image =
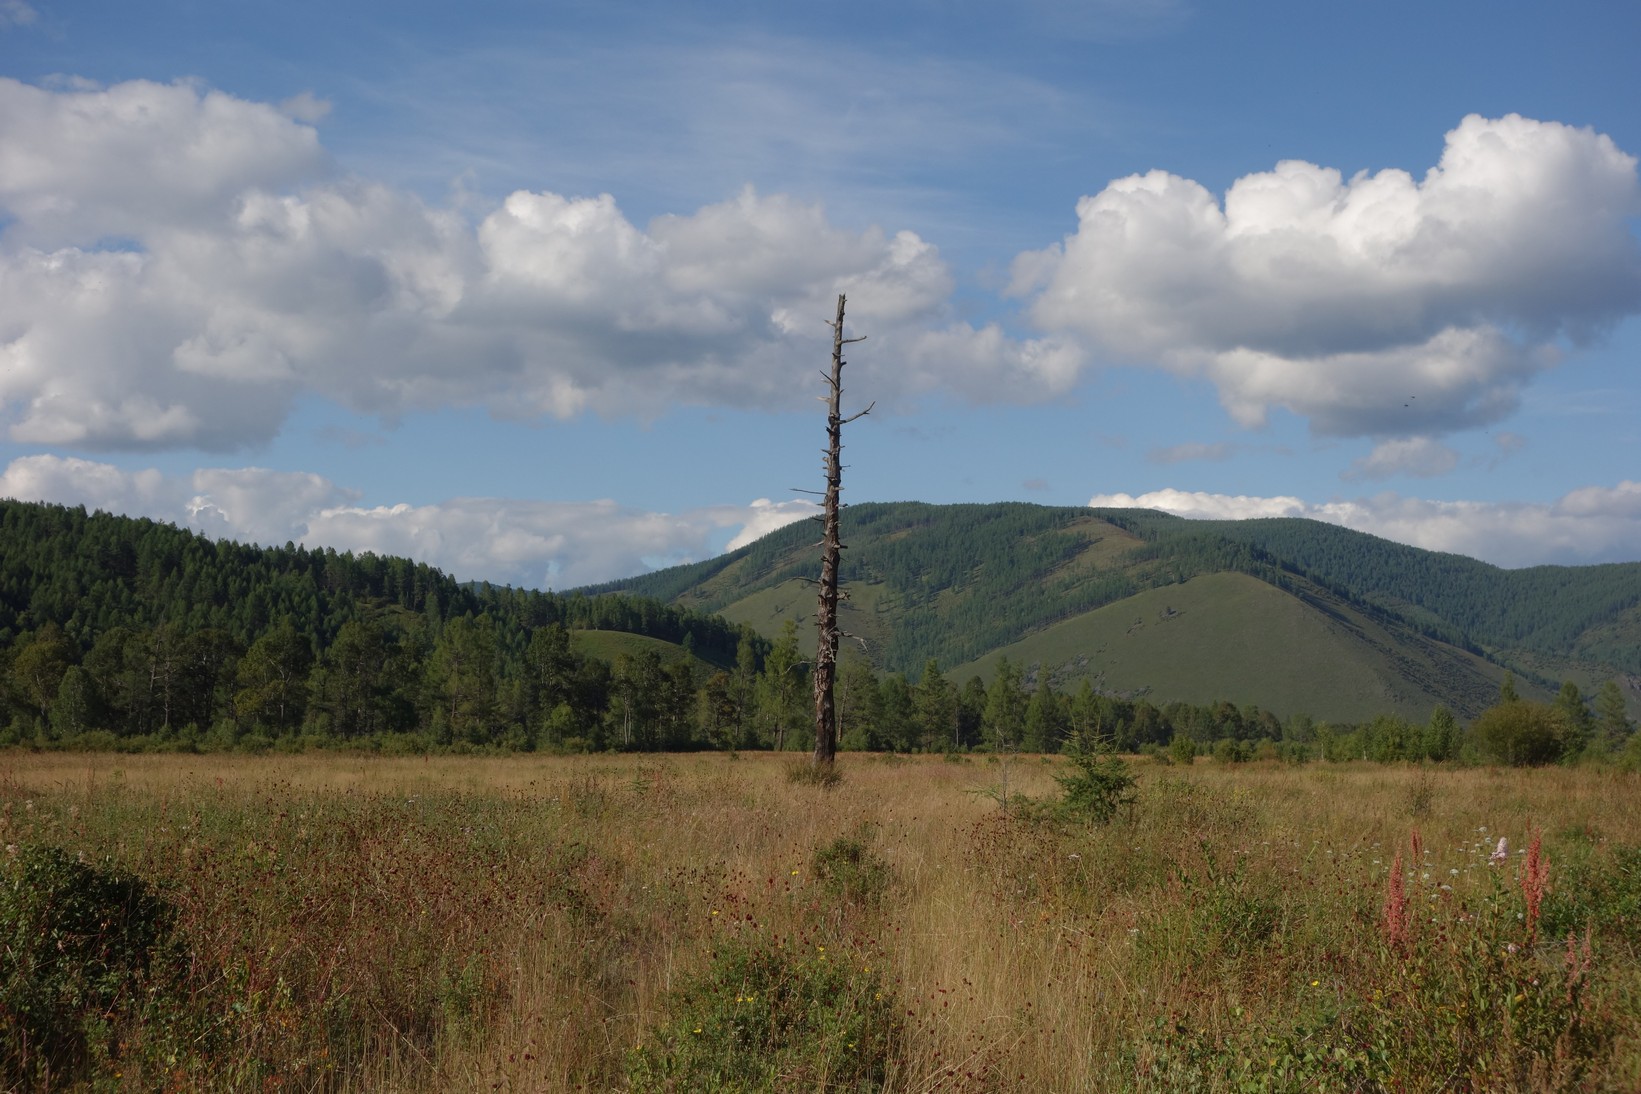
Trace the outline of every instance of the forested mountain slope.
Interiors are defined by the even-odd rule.
[[[614,594],[595,598],[461,583],[431,567],[402,558],[287,546],[268,548],[208,538],[172,525],[75,508],[0,500],[0,646],[19,634],[53,623],[76,645],[87,650],[98,635],[118,626],[149,628],[167,623],[185,632],[216,630],[245,646],[276,625],[287,623],[319,649],[328,647],[346,623],[386,612],[424,616],[433,623],[487,612],[517,644],[525,628],[558,623],[570,629],[622,631],[680,643],[688,636],[694,652],[711,662],[728,665],[735,661],[741,631],[720,619],[640,596]]]
[[[771,644],[726,620],[629,594],[584,597],[459,583],[434,569],[405,559],[213,541],[170,525],[55,506],[0,501],[0,743],[134,748],[269,747],[273,741],[436,747],[691,748],[707,743],[696,717],[702,683],[725,679],[732,668],[745,689],[755,683]]]
[[[1254,578],[1354,643],[1338,671],[1370,673],[1373,695],[1392,697],[1392,708],[1409,709],[1434,699],[1460,710],[1477,710],[1507,666],[1553,688],[1563,667],[1582,662],[1587,679],[1641,670],[1641,564],[1508,571],[1469,559],[1412,548],[1320,522],[1300,520],[1192,521],[1150,511],[1042,507],[1018,503],[948,506],[868,503],[844,513],[846,612],[843,625],[862,640],[878,668],[916,675],[930,659],[947,668],[990,664],[986,657],[1011,650],[1055,674],[1092,661],[1100,642],[1081,646],[1067,637],[1089,613],[1124,614],[1115,607],[1148,591],[1180,586],[1204,575],[1235,573]],[[807,620],[814,601],[808,583],[816,574],[815,528],[801,522],[723,557],[599,587],[631,591],[726,616],[770,634],[786,619]],[[1241,632],[1222,620],[1223,642],[1262,652],[1272,681],[1295,658],[1315,660],[1302,641],[1290,648],[1252,618]],[[1222,674],[1203,672],[1202,690],[1245,693],[1276,709],[1300,707],[1311,693],[1331,693],[1323,680],[1299,689],[1253,678],[1230,690]],[[1180,677],[1177,664],[1131,665],[1130,689]],[[1191,653],[1201,667],[1215,655],[1205,647]],[[1033,641],[1053,629],[1059,641]]]

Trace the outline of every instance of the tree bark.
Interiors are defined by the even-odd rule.
[[[817,618],[818,631],[814,673],[815,748],[812,763],[816,768],[834,764],[837,747],[837,723],[834,693],[838,644],[841,632],[838,625],[839,573],[842,548],[839,526],[841,483],[842,426],[870,412],[871,406],[846,420],[841,414],[843,347],[864,338],[843,338],[846,296],[838,295],[834,334],[828,401],[828,446],[825,453],[826,486],[823,505],[822,563]]]

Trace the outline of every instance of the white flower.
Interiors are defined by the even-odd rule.
[[[1509,853],[1508,840],[1504,837],[1499,837],[1496,848],[1489,857],[1489,864],[1495,866],[1501,865],[1507,861]]]

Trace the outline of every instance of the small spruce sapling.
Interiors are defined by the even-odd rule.
[[[1102,825],[1110,822],[1121,807],[1132,806],[1136,800],[1137,779],[1130,771],[1126,762],[1112,753],[1106,738],[1085,731],[1076,733],[1070,742],[1068,757],[1074,769],[1070,774],[1056,777],[1062,789],[1063,796],[1059,808],[1065,816],[1083,822]]]

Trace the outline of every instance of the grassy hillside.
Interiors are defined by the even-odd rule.
[[[579,655],[614,664],[619,656],[637,657],[649,651],[656,652],[665,666],[690,657],[683,647],[675,643],[643,635],[617,631],[587,630],[571,632],[571,646]],[[729,666],[695,656],[693,660],[697,672],[710,673]]]
[[[1552,664],[1583,662],[1624,673],[1641,673],[1641,562],[1574,567],[1544,566],[1508,570],[1455,554],[1427,551],[1321,522],[1299,519],[1195,521],[1131,510],[1101,510],[1100,514],[1161,545],[1185,537],[1213,536],[1249,544],[1322,583],[1392,611],[1449,641],[1476,643],[1503,656]]]
[[[1146,693],[1157,701],[1229,698],[1346,721],[1391,711],[1422,720],[1437,701],[1471,714],[1495,698],[1504,668],[1514,669],[1532,693],[1571,677],[1589,692],[1616,675],[1633,697],[1641,680],[1641,564],[1506,571],[1468,558],[1420,550],[1312,520],[1190,521],[1150,511],[1044,507],[1019,504],[940,506],[900,503],[855,505],[844,513],[845,629],[863,639],[876,667],[916,675],[930,658],[955,671],[986,670],[1001,656],[1047,669],[1061,680],[1093,679],[1111,691]],[[818,564],[812,525],[790,526],[730,555],[606,586],[713,612],[771,635],[793,618],[808,642]]]
[[[1206,703],[1225,698],[1240,705],[1255,703],[1281,716],[1303,712],[1354,723],[1392,712],[1422,724],[1437,703],[1446,703],[1463,717],[1473,716],[1497,697],[1503,670],[1479,657],[1391,626],[1318,589],[1303,599],[1244,574],[1225,572],[1196,577],[1180,585],[1154,589],[1052,626],[953,671],[960,678],[976,671],[988,677],[1000,657],[1024,665],[1040,665],[1056,687],[1069,692],[1086,678],[1099,690],[1133,697]]]

